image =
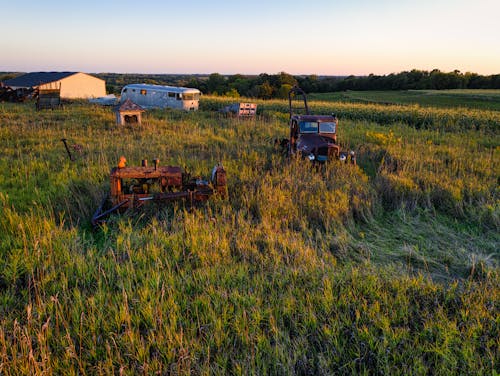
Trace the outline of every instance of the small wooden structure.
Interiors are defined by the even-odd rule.
[[[36,104],[36,110],[49,109],[53,109],[57,108],[61,105],[60,88],[56,89],[51,88],[49,89],[39,89]]]
[[[233,116],[246,118],[255,117],[257,110],[257,104],[253,103],[246,103],[242,102],[240,103],[234,103],[221,109],[221,112],[227,115],[231,115]]]
[[[141,124],[141,119],[142,113],[146,111],[140,106],[133,102],[129,98],[122,103],[115,107],[116,121],[118,125],[137,124]]]

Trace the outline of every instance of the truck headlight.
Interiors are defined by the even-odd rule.
[[[315,159],[315,158],[314,154],[311,153],[308,157],[310,161],[314,161]]]

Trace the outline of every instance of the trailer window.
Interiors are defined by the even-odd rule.
[[[146,95],[147,93],[148,92],[144,89],[143,88],[140,92],[141,95]]]
[[[175,98],[176,96],[176,94],[172,92],[168,92],[168,97],[171,98]]]
[[[123,91],[123,93],[126,93],[127,92],[127,88],[124,88]]]

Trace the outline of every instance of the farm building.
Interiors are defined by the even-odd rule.
[[[85,73],[77,72],[31,72],[3,82],[4,86],[14,89],[27,89],[31,88],[40,89],[60,89],[60,94],[61,98],[86,98],[101,97],[106,95],[105,81]]]

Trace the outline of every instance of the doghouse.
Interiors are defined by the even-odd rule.
[[[146,111],[140,106],[133,102],[129,98],[119,105],[115,107],[116,121],[118,125],[137,124],[141,124],[141,114]]]

